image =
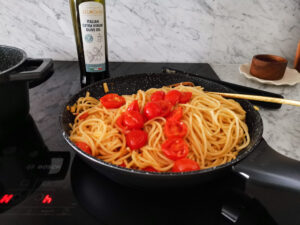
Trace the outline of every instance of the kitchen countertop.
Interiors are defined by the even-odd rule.
[[[51,78],[42,84],[30,90],[30,112],[36,122],[38,127],[41,132],[45,142],[48,148],[59,149],[67,146],[59,132],[59,125],[58,116],[61,111],[63,106],[72,95],[79,91],[80,87],[79,78],[79,68],[76,62],[55,62],[55,73]],[[273,110],[260,108],[260,113],[262,117],[264,125],[264,131],[263,136],[269,145],[277,151],[289,157],[300,160],[300,108],[293,106],[283,105],[281,109]],[[227,64],[223,65],[212,64],[211,66],[222,80],[281,94],[287,99],[291,99],[300,100],[300,93],[299,84],[294,86],[273,86],[261,84],[247,79],[238,72],[239,64]],[[114,70],[118,71],[117,65]],[[117,72],[114,75],[118,76]],[[56,138],[59,134],[59,139]],[[57,141],[50,141],[55,139]]]

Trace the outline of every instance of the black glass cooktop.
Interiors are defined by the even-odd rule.
[[[81,224],[88,225],[105,224],[109,225],[140,224],[182,224],[203,224],[207,225],[214,224],[265,224],[294,224],[296,217],[290,218],[291,212],[297,204],[294,200],[289,206],[290,196],[279,200],[279,192],[253,187],[246,187],[243,178],[233,174],[229,174],[224,178],[208,184],[190,188],[153,190],[138,189],[122,186],[111,181],[95,171],[77,157],[63,140],[58,126],[48,126],[44,124],[59,124],[53,121],[59,119],[55,116],[49,116],[42,119],[34,112],[35,116],[29,115],[27,119],[14,130],[2,135],[0,139],[0,225],[20,224],[25,225]],[[215,73],[208,64],[151,64],[117,63],[110,66],[117,75],[128,73],[151,71],[159,71],[164,65],[217,78]],[[53,76],[57,76],[78,65],[74,63],[67,67],[64,62],[58,62],[56,66],[56,72]],[[280,204],[281,200],[285,205],[285,209]]]

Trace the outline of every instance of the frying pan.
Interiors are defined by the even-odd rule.
[[[246,122],[248,126],[251,139],[250,144],[240,152],[237,158],[228,163],[215,167],[197,171],[177,173],[166,172],[162,173],[147,172],[139,170],[129,169],[114,165],[95,158],[87,154],[78,148],[70,141],[69,136],[70,130],[69,123],[73,123],[74,117],[66,108],[67,105],[73,105],[79,97],[85,96],[85,92],[89,91],[93,97],[99,98],[105,94],[101,83],[106,82],[111,93],[118,93],[119,95],[136,93],[139,89],[146,90],[150,88],[159,88],[163,86],[181,82],[189,81],[201,86],[207,91],[228,92],[233,92],[233,91],[217,83],[199,78],[181,74],[175,74],[158,73],[154,74],[146,74],[128,75],[120,77],[108,79],[93,84],[81,90],[70,99],[64,107],[60,116],[60,123],[63,137],[77,154],[92,167],[114,181],[129,186],[147,188],[180,187],[191,186],[199,184],[204,184],[214,180],[227,173],[234,172],[241,175],[250,182],[266,186],[276,186],[285,189],[296,191],[300,193],[300,162],[286,157],[276,152],[262,139],[263,127],[262,119],[259,114],[247,100],[237,100],[246,112]]]

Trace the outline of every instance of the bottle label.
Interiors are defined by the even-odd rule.
[[[83,49],[85,61],[86,68],[86,72],[102,72],[106,70],[105,65],[105,36],[104,29],[105,31],[104,16],[104,8],[102,4],[98,2],[94,2],[88,1],[90,2],[84,2],[79,5],[79,11],[81,27],[82,38],[83,44]]]

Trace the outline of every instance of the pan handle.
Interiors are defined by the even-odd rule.
[[[28,58],[24,63],[21,68],[21,72],[14,74],[10,74],[9,77],[9,81],[29,81],[29,87],[32,88],[42,83],[50,77],[53,73],[53,63],[52,59],[47,58],[45,59],[34,59]]]
[[[295,160],[278,153],[269,146],[263,138],[258,147],[244,159],[240,161],[240,162],[233,166],[233,171],[241,175],[247,179],[251,183],[258,185],[276,188],[279,188],[286,191],[294,191],[300,193],[300,161]]]

